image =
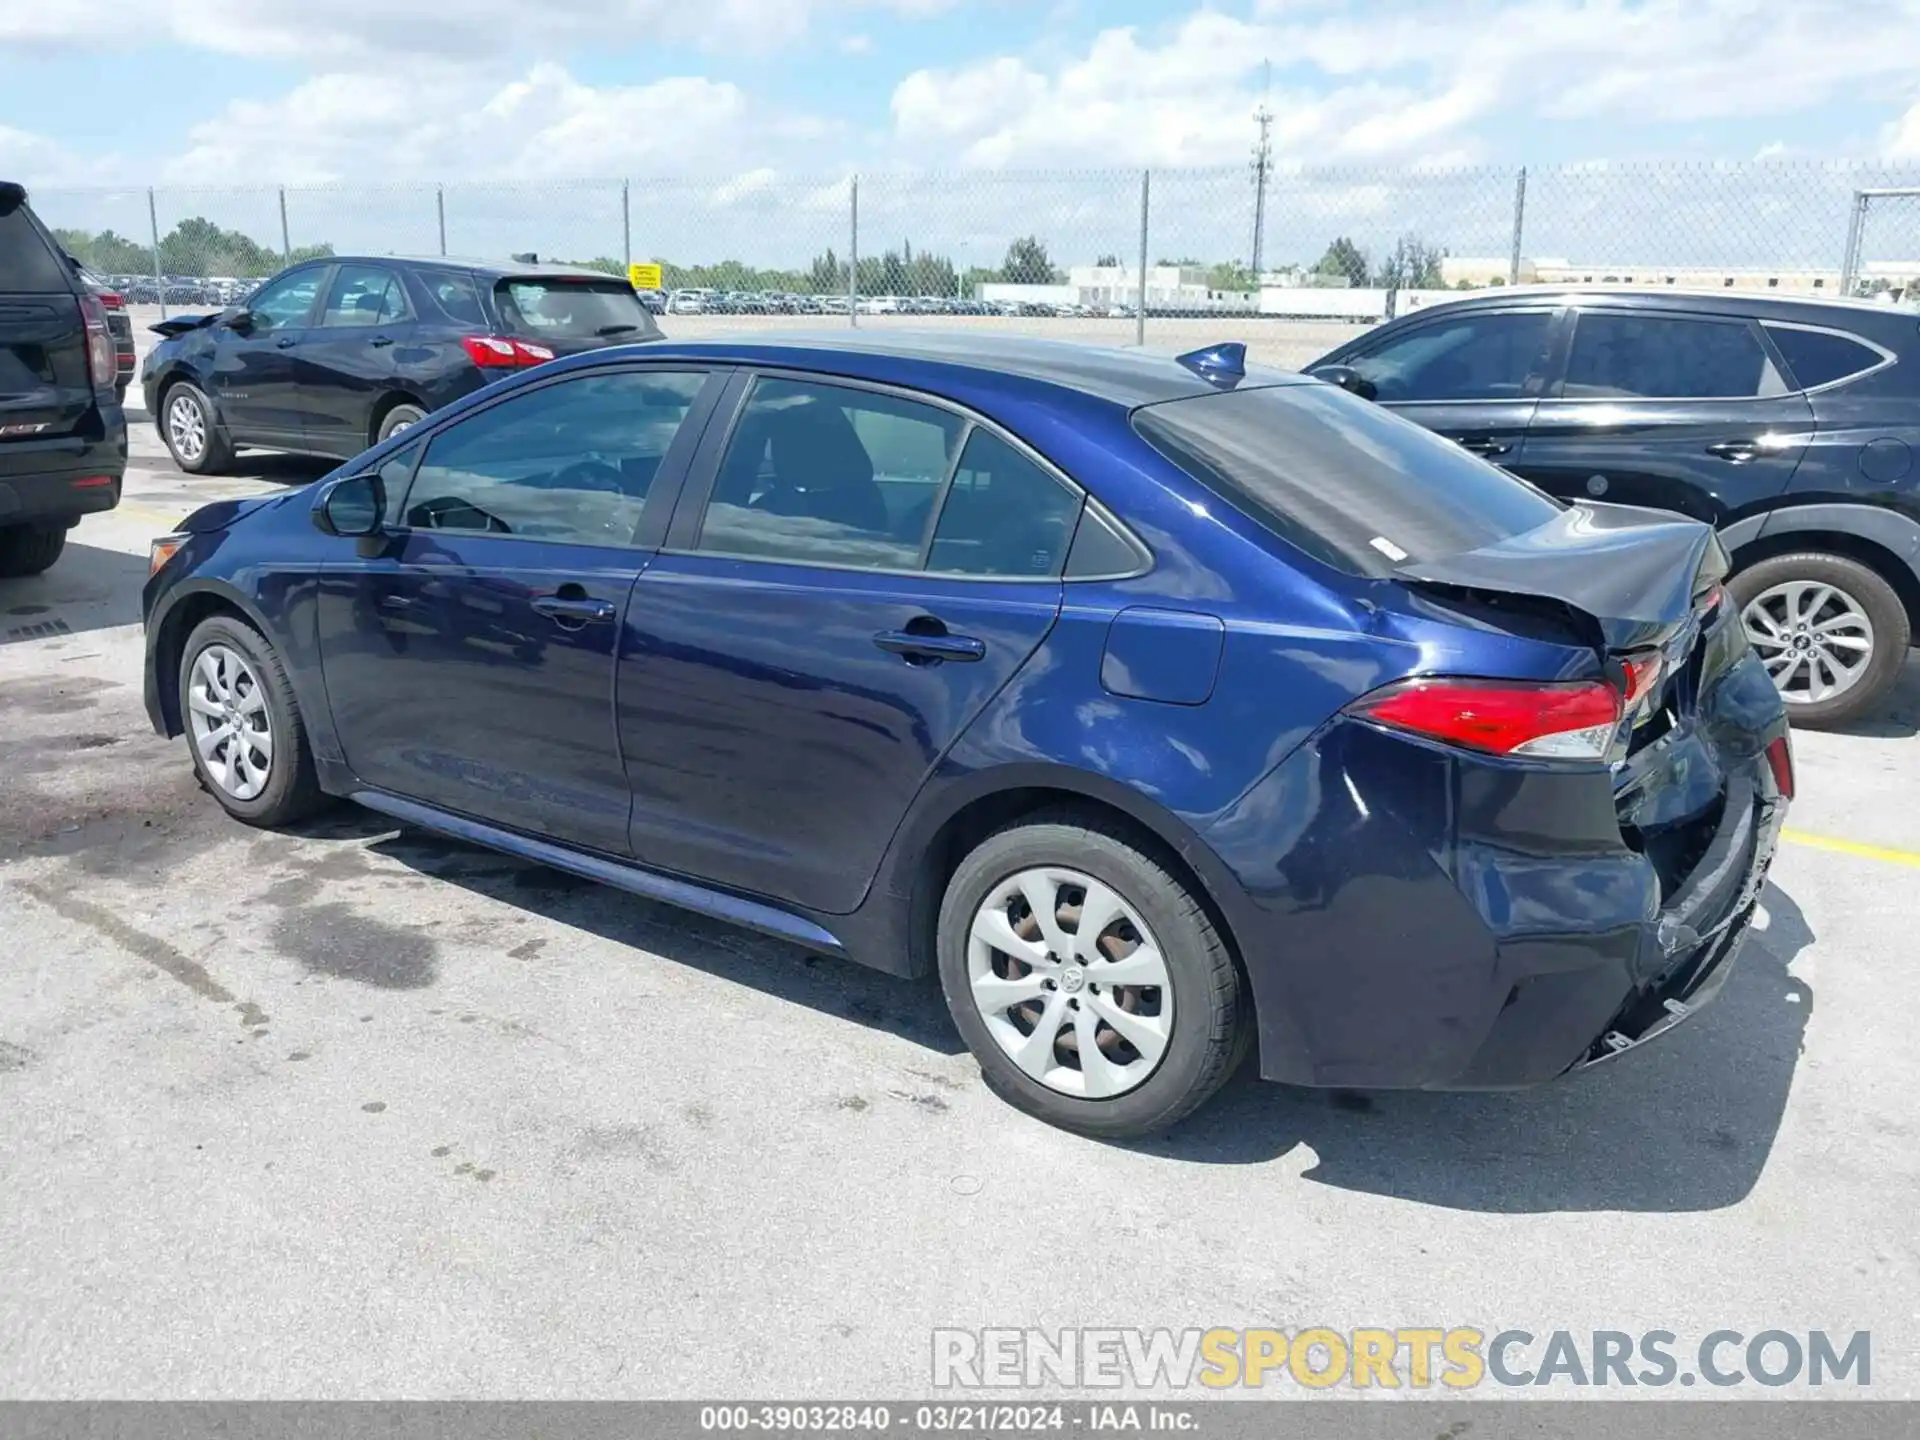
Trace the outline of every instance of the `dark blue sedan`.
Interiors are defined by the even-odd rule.
[[[1254,1046],[1270,1080],[1351,1087],[1513,1087],[1606,1060],[1674,1026],[1717,992],[1747,928],[1794,782],[1782,703],[1720,589],[1727,559],[1708,525],[1651,511],[1560,501],[1332,384],[1249,368],[1234,345],[1170,359],[1051,343],[842,336],[607,349],[546,365],[456,402],[302,491],[206,507],[157,544],[145,601],[147,708],[231,815],[258,826],[291,822],[335,798],[910,977],[938,973],[956,1024],[996,1092],[1053,1124],[1116,1138],[1161,1130],[1202,1102]]]

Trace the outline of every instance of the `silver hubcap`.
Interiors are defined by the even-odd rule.
[[[1814,704],[1836,698],[1853,688],[1864,675],[1874,655],[1874,627],[1862,606],[1851,596],[1831,585],[1812,581],[1791,581],[1769,588],[1750,601],[1743,611],[1743,626],[1784,698],[1791,704]]]
[[[1173,1020],[1174,994],[1163,954],[1138,912],[1110,887],[1086,875],[1059,867],[1024,870],[999,883],[976,912],[969,939],[969,980],[973,1000],[996,1043],[1029,1076],[1059,1093],[1098,1100],[1124,1094],[1147,1080],[1165,1054]]]
[[[187,702],[194,744],[208,776],[225,792],[239,800],[256,799],[267,785],[273,754],[273,739],[269,710],[257,675],[239,652],[218,643],[201,651],[190,671]]]
[[[167,431],[170,442],[177,456],[186,461],[197,461],[204,454],[206,443],[206,418],[199,404],[190,395],[180,394],[172,398],[167,409]]]

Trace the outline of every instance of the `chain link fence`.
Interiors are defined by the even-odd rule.
[[[1452,291],[1527,282],[1589,282],[1876,297],[1913,304],[1920,284],[1920,165],[1760,160],[1742,163],[1585,164],[1521,169],[1244,167],[1062,172],[981,171],[800,177],[763,169],[736,174],[547,182],[474,182],[35,190],[36,209],[83,262],[128,284],[131,299],[181,307],[224,301],[293,260],[328,254],[437,254],[497,259],[528,253],[623,273],[631,262],[658,263],[673,334],[825,316],[850,325],[941,324],[1170,348],[1242,337],[1259,359],[1298,365],[1363,327]]]

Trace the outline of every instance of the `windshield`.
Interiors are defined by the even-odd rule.
[[[547,339],[652,338],[660,332],[630,286],[623,281],[567,278],[506,279],[497,286],[496,297],[506,329],[526,337]]]
[[[1146,406],[1135,413],[1134,426],[1147,441],[1202,484],[1317,559],[1350,573],[1382,577],[1401,564],[1464,553],[1537,528],[1560,511],[1558,503],[1516,477],[1464,451],[1450,441],[1330,385],[1298,384],[1217,393]]]

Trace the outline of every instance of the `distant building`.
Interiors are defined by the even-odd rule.
[[[1840,294],[1840,269],[1790,266],[1711,266],[1581,261],[1557,257],[1522,257],[1515,277],[1511,257],[1447,257],[1441,260],[1442,279],[1449,288],[1480,288],[1507,283],[1514,277],[1522,284],[1611,284],[1688,289],[1719,289],[1819,296]],[[1869,288],[1902,290],[1920,280],[1920,260],[1868,262],[1861,267],[1861,279]]]

